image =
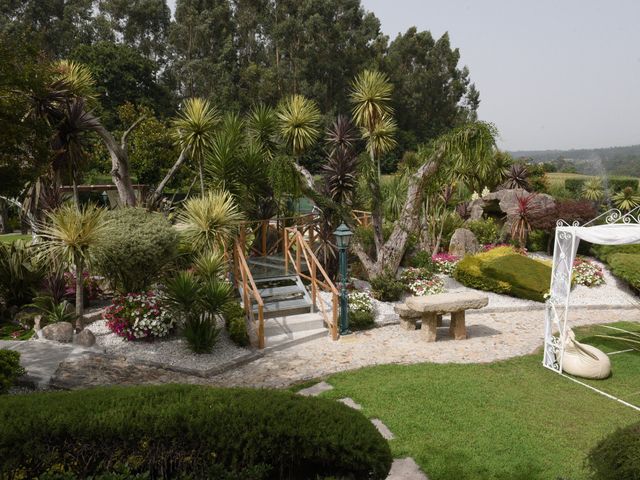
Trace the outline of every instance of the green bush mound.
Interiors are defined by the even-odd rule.
[[[20,364],[20,353],[12,350],[0,350],[0,394],[8,393],[8,391],[13,385],[17,378],[25,373]]]
[[[132,475],[145,474],[152,478],[223,478],[256,479],[321,478],[329,476],[363,479],[385,479],[393,460],[388,444],[364,416],[348,407],[327,399],[301,397],[290,392],[268,390],[226,389],[189,385],[166,385],[139,387],[118,387],[6,397],[0,404],[0,478],[33,478],[51,471],[68,472],[80,478],[108,473],[124,466]]]
[[[149,212],[141,208],[123,208],[107,212],[106,216],[109,225],[100,243],[95,250],[95,265],[98,271],[107,278],[113,288],[122,293],[141,292],[147,289],[160,272],[176,255],[178,244],[178,234],[167,219],[162,214]]]
[[[625,281],[632,287],[636,289],[640,289],[640,244],[631,244],[627,245],[612,246],[594,245],[592,249],[593,254],[608,265],[613,275]]]
[[[238,302],[234,301],[230,301],[223,307],[223,317],[225,321],[225,326],[231,340],[238,346],[245,347],[250,345],[250,338],[248,333],[246,316],[244,310]]]
[[[491,250],[470,256],[469,255],[459,262],[454,273],[454,278],[466,286],[477,289],[510,295],[515,297],[543,302],[545,293],[550,289],[551,267],[545,263],[527,257],[519,254],[509,247],[499,247]]]
[[[590,453],[587,459],[590,467],[593,473],[593,478],[597,480],[638,480],[640,477],[640,423],[636,423],[619,429],[599,442]]]

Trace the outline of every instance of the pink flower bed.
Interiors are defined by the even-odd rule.
[[[121,296],[114,297],[112,305],[105,310],[103,317],[107,321],[107,325],[112,332],[129,340],[160,338],[168,335],[174,326],[174,320],[162,306],[160,299],[153,291],[139,294],[131,293]]]

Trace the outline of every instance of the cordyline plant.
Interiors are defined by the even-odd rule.
[[[75,302],[76,322],[76,329],[80,331],[83,327],[84,299],[84,278],[82,273],[90,255],[91,249],[99,243],[101,237],[106,231],[108,224],[104,219],[104,210],[96,207],[92,204],[82,207],[67,204],[52,212],[46,212],[47,221],[40,224],[39,235],[41,242],[37,244],[41,255],[46,259],[64,259],[74,266],[76,274]]]
[[[532,193],[525,196],[516,196],[517,204],[517,208],[515,214],[516,217],[511,226],[511,234],[512,238],[517,240],[521,248],[525,247],[528,235],[532,228],[531,225],[535,218],[540,212],[540,208],[534,201],[536,197],[536,193]]]

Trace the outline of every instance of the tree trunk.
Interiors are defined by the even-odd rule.
[[[0,234],[11,233],[9,225],[9,217],[8,204],[0,197]]]
[[[74,256],[74,260],[76,272],[76,286],[75,302],[76,324],[76,331],[82,331],[84,322],[83,320],[84,306],[84,292],[83,269],[83,261],[82,257],[78,252]]]
[[[204,195],[205,191],[204,177],[203,166],[203,162],[201,157],[199,161],[198,160],[199,175],[201,191],[201,195]]]
[[[185,150],[182,150],[177,160],[154,191],[151,197],[150,202],[151,205],[155,205],[159,201],[163,191],[167,184],[173,177],[180,167],[184,162],[186,158]]]

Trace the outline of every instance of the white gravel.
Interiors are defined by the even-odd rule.
[[[154,362],[180,369],[197,371],[203,373],[232,361],[239,359],[252,353],[251,349],[238,347],[230,340],[226,331],[222,329],[217,342],[211,354],[194,354],[187,348],[187,343],[183,338],[172,336],[166,339],[158,339],[151,341],[128,341],[110,331],[105,320],[99,320],[86,327],[93,332],[96,337],[96,345],[109,354],[125,356],[128,360],[136,360],[146,362]]]

